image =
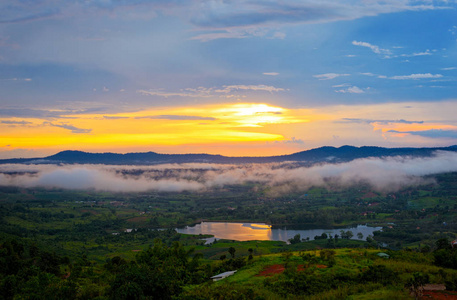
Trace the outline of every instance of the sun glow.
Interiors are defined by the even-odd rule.
[[[287,124],[308,122],[307,118],[296,111],[292,111],[285,108],[265,104],[249,103],[228,104],[185,107],[157,108],[133,112],[104,115],[92,114],[65,115],[55,119],[47,121],[36,119],[9,120],[9,125],[1,125],[3,133],[0,137],[0,143],[10,145],[17,148],[36,148],[55,147],[79,149],[92,149],[124,147],[128,145],[136,147],[172,146],[194,144],[202,145],[236,143],[269,142],[280,141],[286,139],[282,133],[271,129],[265,125],[276,124]]]

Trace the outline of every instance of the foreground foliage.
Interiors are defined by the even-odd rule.
[[[365,299],[381,299],[390,295],[395,299],[404,299],[420,295],[423,285],[430,282],[444,284],[449,288],[455,288],[457,270],[440,267],[441,262],[434,257],[443,250],[453,252],[452,248],[436,249],[433,254],[408,251],[388,251],[389,259],[379,257],[380,250],[357,248],[330,249],[290,252],[257,256],[244,256],[227,258],[216,260],[206,260],[201,253],[195,253],[194,248],[187,248],[177,241],[168,246],[157,238],[151,248],[137,253],[135,259],[127,260],[117,256],[109,259],[103,264],[88,261],[86,256],[67,258],[41,249],[34,244],[23,240],[11,239],[0,243],[0,299],[219,299]],[[217,282],[210,281],[211,276],[228,270],[238,270],[234,275]],[[272,266],[276,266],[277,272],[268,273]]]

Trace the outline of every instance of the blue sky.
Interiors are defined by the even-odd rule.
[[[457,76],[457,1],[319,1],[313,0],[289,1],[161,1],[9,1],[0,2],[0,133],[0,157],[23,155],[48,154],[68,148],[84,150],[125,152],[147,150],[172,153],[191,152],[207,152],[240,155],[262,150],[265,155],[297,151],[325,145],[438,146],[457,144],[457,125],[452,110],[456,108]],[[89,140],[98,134],[108,134],[97,129],[105,124],[84,122],[83,118],[97,120],[105,117],[131,119],[155,110],[154,115],[167,116],[177,111],[188,119],[205,119],[205,106],[226,106],[241,103],[265,104],[282,108],[295,118],[293,122],[265,121],[247,129],[237,124],[236,136],[254,132],[270,134],[272,139],[239,142],[216,139],[195,143],[189,140],[167,144],[152,139],[145,143],[134,140],[124,146],[107,143],[90,144]],[[51,132],[63,139],[60,144],[37,144],[23,133],[33,131],[49,140]],[[167,120],[162,117],[150,123],[152,135],[156,126],[176,126],[176,116]],[[193,108],[198,108],[199,115],[189,115]],[[252,111],[253,115],[269,112]]]

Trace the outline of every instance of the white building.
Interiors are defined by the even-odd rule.
[[[219,274],[212,277],[210,278],[214,281],[217,281],[225,278],[232,275],[236,272],[238,271],[236,270],[232,271],[230,271]]]

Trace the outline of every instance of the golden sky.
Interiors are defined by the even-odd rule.
[[[444,114],[442,109],[434,111],[432,103],[386,104],[347,106],[335,106],[311,109],[297,108],[292,109],[261,103],[224,103],[224,104],[166,107],[111,114],[85,114],[63,111],[54,111],[55,115],[46,119],[33,117],[25,118],[0,118],[0,142],[3,158],[30,148],[29,156],[39,153],[46,155],[68,149],[95,152],[136,152],[153,151],[161,153],[207,153],[237,156],[258,156],[287,154],[325,145],[341,146],[345,144],[358,145],[404,145],[406,140],[412,146],[429,142],[432,147],[436,141],[416,134],[431,131],[456,131],[457,126],[438,119],[452,119],[452,113]],[[449,102],[442,105],[452,107],[455,103]],[[396,115],[409,118],[401,119]]]

